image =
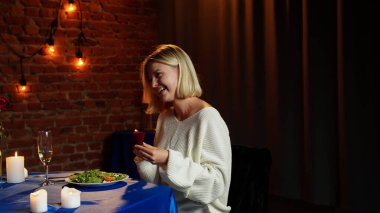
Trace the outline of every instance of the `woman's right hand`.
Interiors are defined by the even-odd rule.
[[[135,145],[133,151],[135,155],[143,159],[152,163],[153,164],[166,165],[168,160],[169,155],[169,151],[168,150],[149,145],[150,144],[143,143],[143,145]]]

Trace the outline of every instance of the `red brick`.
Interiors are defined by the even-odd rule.
[[[75,132],[84,134],[87,133],[88,133],[88,127],[84,126],[79,126],[75,127]]]
[[[41,4],[43,7],[55,9],[55,10],[60,6],[58,1],[45,0],[41,0]]]
[[[33,18],[34,22],[41,28],[50,29],[50,25],[52,21],[52,19],[50,19],[39,17],[35,17],[37,18]]]
[[[25,33],[31,35],[35,35],[39,33],[39,28],[38,28],[34,26],[25,26]]]
[[[63,171],[63,166],[62,168],[61,162],[55,162],[53,157],[53,160],[50,166],[49,165],[49,170],[52,171]],[[32,171],[34,171],[33,169]]]
[[[39,81],[45,83],[63,82],[65,80],[64,77],[65,76],[59,75],[42,75],[40,76],[39,77]]]
[[[14,5],[13,7],[12,5],[12,9],[11,12],[12,16],[24,16],[24,8],[20,6],[16,5]]]
[[[61,126],[59,127],[68,126],[74,126],[81,125],[81,119],[79,118],[65,118],[63,119],[57,119],[56,121],[57,125]]]
[[[16,103],[12,104],[12,109],[15,111],[26,111],[27,109],[27,104],[21,103]]]
[[[91,79],[91,75],[88,73],[73,73],[75,74],[68,75],[67,78],[68,80],[73,81],[90,81]]]
[[[71,126],[67,127],[63,127],[60,122],[55,122],[57,123],[56,127],[57,126],[58,129],[59,127],[59,134],[62,135],[66,136],[68,134],[73,134],[74,132],[74,128]]]
[[[16,120],[18,121],[13,120],[10,122],[4,122],[3,120],[3,125],[8,129],[16,129],[13,131],[16,131],[20,129],[24,129],[25,127],[25,121],[21,120]]]
[[[21,3],[26,6],[40,6],[40,0],[21,0]]]
[[[11,16],[6,16],[5,18],[5,22],[10,25],[17,25],[21,26],[25,25],[29,25],[30,23],[29,19],[25,17],[21,16],[15,16],[9,17]]]
[[[25,16],[32,17],[37,17],[39,14],[39,9],[37,8],[36,8],[29,7],[25,8]]]
[[[88,164],[89,169],[90,168],[93,169],[97,169],[101,168],[101,164],[102,166],[101,161],[101,160],[96,159],[92,161]]]
[[[71,145],[67,145],[63,146],[63,147],[61,152],[64,153],[74,153],[75,151],[75,147]]]
[[[72,92],[67,95],[69,95],[69,99],[72,100],[81,100],[85,97],[81,94],[83,93],[77,92]]]
[[[99,152],[86,152],[85,155],[85,159],[90,160],[95,160],[101,158],[101,153]]]
[[[54,19],[56,15],[56,10],[54,9],[47,9],[43,8],[39,10],[39,16],[44,18],[47,17]]]
[[[114,21],[115,19],[115,15],[111,14],[103,14],[103,19],[106,21]]]
[[[106,121],[106,120],[105,116],[96,116],[98,117],[84,118],[83,119],[83,124],[88,125],[98,125],[102,123],[105,123]]]
[[[87,142],[92,141],[92,135],[70,135],[68,138],[68,140],[74,142],[74,143],[83,142]]]
[[[79,28],[80,26],[80,21],[72,19],[70,20],[65,20],[65,21],[60,23],[62,28]]]
[[[81,153],[74,153],[76,154],[71,154],[69,158],[71,162],[72,161],[83,160],[84,159],[84,155]]]
[[[10,26],[10,30],[12,34],[22,34],[23,32],[23,28],[20,26]]]
[[[48,101],[56,101],[62,99],[66,98],[65,97],[64,94],[58,93],[41,93],[39,94],[38,95],[38,99],[39,97],[40,101],[46,103]],[[48,90],[47,92],[49,92]]]
[[[87,152],[88,150],[88,144],[80,144],[76,145],[76,152]]]
[[[41,128],[43,129],[48,128],[54,126],[54,120],[52,119],[39,118],[37,119],[33,119],[26,121],[26,125],[29,127],[37,128]]]
[[[28,110],[31,111],[35,111],[43,109],[42,108],[41,104],[39,103],[29,103],[28,106]]]

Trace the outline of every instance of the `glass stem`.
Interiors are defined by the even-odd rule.
[[[46,164],[46,171],[45,176],[45,180],[48,181],[48,164]]]

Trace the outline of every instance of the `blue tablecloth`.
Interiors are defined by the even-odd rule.
[[[111,137],[106,142],[106,144],[104,144],[106,152],[104,156],[104,163],[103,170],[110,172],[125,173],[131,177],[136,179],[140,179],[139,175],[137,171],[136,165],[133,160],[135,156],[133,153],[133,147],[134,143],[132,137],[133,130],[129,130],[125,131],[120,131],[113,133]],[[155,132],[153,131],[145,131],[145,135],[144,142],[151,145],[153,144]]]
[[[173,194],[170,188],[166,186],[160,186],[142,181],[138,181],[130,179],[122,181],[110,186],[93,188],[86,188],[73,185],[67,185],[70,187],[74,187],[81,191],[81,207],[74,209],[67,209],[61,208],[60,199],[61,188],[67,184],[61,180],[61,182],[57,182],[53,185],[43,187],[48,193],[48,212],[103,212],[117,212],[140,213],[144,212],[173,213],[177,213],[176,205]],[[39,189],[39,184],[44,176],[39,175],[29,176],[25,182],[17,184],[4,183],[0,185],[0,212],[30,212],[30,204],[29,197],[31,193]],[[52,174],[49,176],[67,176],[73,173],[65,172]]]

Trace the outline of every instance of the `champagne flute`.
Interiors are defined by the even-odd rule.
[[[48,176],[48,168],[53,154],[52,143],[52,134],[51,130],[44,130],[42,131],[38,131],[37,142],[38,154],[39,158],[44,166],[45,166],[46,171],[45,176],[45,180],[39,185],[44,186],[54,184],[52,181],[49,181]]]
[[[1,146],[0,148],[0,184],[3,183],[2,176],[3,172],[2,174],[2,155]]]
[[[3,139],[2,141],[0,137],[0,184],[5,183],[4,179],[3,178],[3,156],[5,156],[5,153],[7,149],[7,145]],[[0,188],[1,190],[1,186]]]

